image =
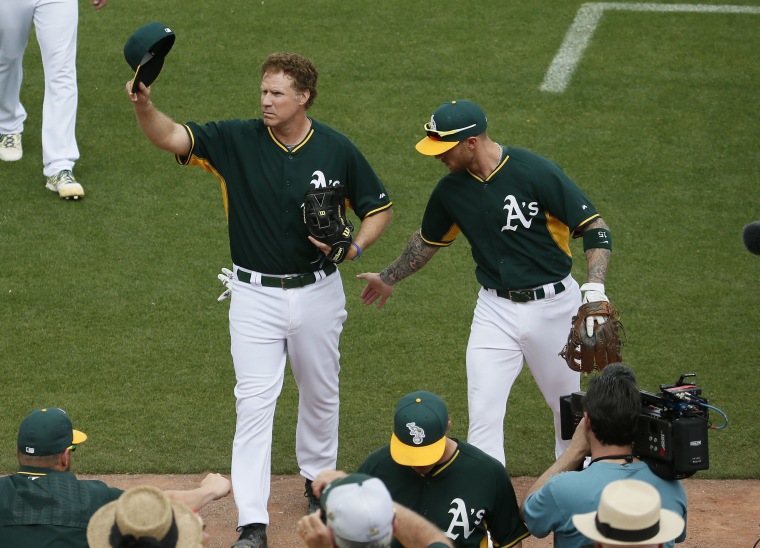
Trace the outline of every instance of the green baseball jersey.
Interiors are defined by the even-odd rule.
[[[382,479],[389,491],[393,500],[415,511],[439,527],[459,547],[488,547],[488,531],[495,546],[510,547],[530,535],[520,518],[516,496],[509,476],[505,468],[496,460],[470,444],[456,440],[458,445],[456,452],[447,462],[437,466],[428,474],[421,476],[410,467],[397,464],[391,457],[389,445],[370,454],[357,471]],[[394,546],[401,546],[395,539]]]
[[[178,163],[199,166],[212,173],[219,179],[228,222],[231,256],[234,264],[250,270],[271,274],[291,274],[311,272],[320,268],[325,256],[307,238],[308,233],[303,217],[304,196],[309,187],[342,187],[348,206],[362,219],[391,207],[391,202],[381,181],[357,147],[344,135],[324,124],[313,120],[311,130],[302,142],[291,150],[277,139],[261,119],[212,122],[202,125],[191,122],[185,125],[193,143],[188,157],[177,157]]]
[[[503,159],[494,172],[485,180],[469,171],[448,174],[439,181],[428,202],[422,221],[421,234],[423,240],[432,245],[450,246],[461,231],[470,243],[476,266],[476,278],[486,288],[502,290],[531,288],[560,280],[569,275],[572,267],[572,254],[569,246],[570,236],[580,236],[581,228],[599,215],[581,189],[555,163],[527,150],[503,146]]]
[[[0,546],[47,548],[87,547],[86,531],[90,518],[100,507],[118,498],[124,491],[108,486],[99,480],[78,480],[73,473],[33,467],[21,467],[19,473],[0,478]]]

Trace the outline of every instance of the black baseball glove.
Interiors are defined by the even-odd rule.
[[[310,188],[305,195],[303,213],[304,221],[310,235],[320,242],[330,246],[331,250],[326,256],[329,261],[338,264],[344,260],[352,243],[353,224],[347,219],[345,211],[345,200],[341,187],[329,187],[327,188]]]

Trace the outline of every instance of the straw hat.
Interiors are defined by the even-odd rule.
[[[160,489],[150,486],[141,486],[127,490],[116,500],[102,507],[92,516],[87,529],[87,540],[90,548],[108,548],[118,545],[118,539],[130,535],[136,538],[145,537],[152,538],[160,541],[165,539],[166,546],[181,548],[198,548],[202,544],[203,524],[199,516],[182,503],[168,498]],[[171,538],[177,538],[174,543]]]
[[[597,512],[573,515],[572,521],[578,531],[588,538],[598,542],[614,545],[625,546],[643,544],[658,544],[672,541],[680,535],[685,525],[683,518],[673,511],[661,508],[661,498],[657,489],[650,484],[639,480],[627,479],[612,482],[603,489]]]

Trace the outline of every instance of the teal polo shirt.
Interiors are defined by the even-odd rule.
[[[62,472],[44,468],[22,466],[18,473],[0,478],[0,546],[16,547],[55,548],[87,548],[86,531],[91,516],[102,506],[119,498],[123,491],[109,486],[98,480],[79,480],[72,472]]]

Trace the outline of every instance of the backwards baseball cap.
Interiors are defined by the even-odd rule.
[[[685,524],[684,519],[675,512],[661,508],[661,498],[657,489],[650,484],[639,480],[625,479],[609,483],[602,491],[597,512],[573,515],[572,521],[578,531],[588,538],[598,542],[618,546],[646,544],[662,544],[676,539],[684,529]]]
[[[431,392],[423,391],[417,391],[402,397],[397,404],[394,419],[394,430],[391,438],[390,447],[391,456],[396,463],[407,466],[429,466],[437,462],[443,455],[446,443],[446,434],[448,427],[448,412],[445,404],[441,398]]]
[[[326,523],[332,530],[335,536],[347,541],[358,542],[371,542],[390,537],[393,532],[394,509],[392,497],[381,480],[361,473],[354,473],[332,482],[324,490],[321,497],[321,504],[325,513]]]
[[[175,34],[168,26],[158,22],[152,22],[138,28],[129,38],[124,47],[124,55],[126,60],[135,73],[132,82],[131,89],[133,93],[137,91],[141,82],[148,86],[157,78],[163,66],[165,57],[171,49],[175,40]]]
[[[417,151],[424,155],[436,156],[446,152],[465,139],[482,134],[487,129],[487,119],[481,107],[474,103],[466,100],[453,100],[438,107],[430,118],[430,122],[424,125],[427,136],[418,142],[416,146]]]
[[[32,411],[22,422],[18,430],[17,447],[22,453],[32,456],[45,456],[61,453],[71,446],[79,444],[85,441],[87,437],[84,433],[73,429],[72,423],[65,411],[59,408],[43,408]]]

